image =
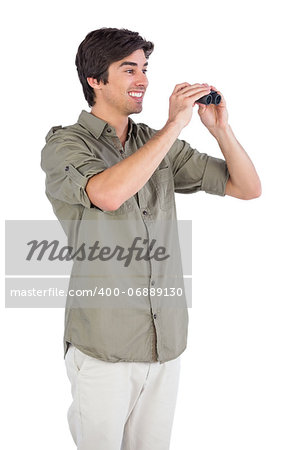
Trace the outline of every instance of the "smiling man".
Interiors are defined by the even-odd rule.
[[[134,32],[125,29],[103,28],[89,33],[80,45],[76,57],[77,70],[90,111],[82,111],[76,125],[52,127],[46,137],[46,144],[42,151],[41,165],[46,174],[46,194],[67,235],[71,248],[77,248],[81,241],[102,244],[120,244],[120,248],[129,249],[132,242],[143,241],[149,256],[155,241],[170,258],[132,258],[129,265],[118,264],[110,258],[93,266],[86,261],[74,261],[69,285],[73,293],[84,287],[99,294],[93,303],[83,295],[68,295],[65,318],[64,351],[67,373],[72,385],[73,401],[68,412],[69,426],[79,450],[165,450],[169,447],[180,373],[180,356],[187,346],[188,314],[183,282],[176,216],[175,192],[184,194],[201,191],[220,196],[230,195],[240,199],[253,199],[261,194],[260,180],[248,155],[236,139],[228,122],[228,115],[224,96],[215,87],[205,83],[181,83],[176,85],[170,97],[168,118],[161,130],[155,130],[145,124],[135,122],[128,116],[141,112],[148,84],[147,73],[148,60],[154,45]],[[200,121],[217,141],[224,158],[217,158],[201,153],[179,138],[181,130],[188,125],[197,105]],[[209,93],[212,88],[223,96],[220,105],[201,105],[195,101]],[[120,293],[112,298],[110,292]]]

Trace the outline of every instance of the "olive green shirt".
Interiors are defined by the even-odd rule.
[[[177,139],[145,185],[115,211],[105,211],[92,204],[85,190],[88,179],[131,155],[146,143],[157,131],[142,123],[136,124],[130,117],[127,139],[123,147],[113,127],[108,123],[83,110],[76,124],[64,127],[58,126],[51,128],[46,137],[46,144],[42,151],[41,166],[46,174],[46,194],[68,238],[68,245],[75,249],[89,248],[128,249],[136,238],[135,244],[144,243],[145,255],[149,257],[138,258],[136,250],[131,260],[104,257],[110,251],[104,249],[101,257],[87,258],[87,252],[80,251],[81,258],[74,258],[65,309],[64,357],[70,343],[89,355],[105,361],[116,362],[120,361],[163,362],[177,358],[185,349],[187,344],[188,324],[188,310],[184,287],[174,193],[193,193],[199,191],[224,196],[229,173],[225,161],[199,152],[183,140]],[[155,257],[149,258],[159,248]]]

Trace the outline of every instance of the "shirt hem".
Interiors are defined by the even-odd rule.
[[[103,357],[99,357],[99,355],[96,355],[91,352],[88,351],[83,347],[72,342],[66,340],[65,342],[67,345],[68,350],[70,345],[67,344],[71,344],[79,350],[89,356],[93,358],[98,359],[105,362],[115,363],[122,362],[132,362],[153,363],[160,363],[160,364],[173,360],[177,358],[183,353],[186,348],[186,347],[175,356],[167,359],[162,360],[156,359],[147,359],[143,360],[139,359],[125,359],[121,358],[117,359],[111,359]]]

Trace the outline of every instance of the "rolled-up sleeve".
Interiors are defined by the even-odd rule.
[[[186,141],[177,139],[168,153],[168,157],[171,163],[173,173],[175,192],[180,193],[193,193],[202,190],[208,193],[221,196],[225,196],[225,189],[229,174],[226,161],[222,159],[210,156],[197,150],[192,148]]]
[[[80,204],[89,209],[94,206],[91,202],[86,192],[85,188],[87,183],[90,178],[106,169],[107,167],[104,161],[94,155],[84,142],[80,143],[65,139],[57,138],[51,138],[42,150],[41,159],[41,167],[46,174],[46,193],[53,198],[69,204]]]

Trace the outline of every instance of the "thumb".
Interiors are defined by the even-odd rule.
[[[207,105],[199,104],[198,105],[198,114],[201,115],[206,111]]]

